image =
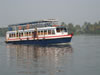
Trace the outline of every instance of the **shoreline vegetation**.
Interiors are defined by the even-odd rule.
[[[4,28],[0,28],[0,37],[1,37],[5,36],[7,31],[8,31],[8,28],[6,27],[2,27]]]
[[[87,35],[93,35],[91,34],[96,35],[100,35],[100,21],[96,22],[92,24],[89,22],[84,22],[84,24],[82,25],[75,25],[71,23],[67,24],[64,22],[61,23],[62,26],[66,26],[68,30],[69,34],[72,33],[74,33],[76,35],[86,34]],[[1,37],[6,35],[6,33],[8,29],[7,27],[3,27],[5,28],[0,28],[0,35]]]
[[[70,33],[74,33],[76,35],[84,34],[87,35],[93,35],[91,34],[96,35],[100,35],[100,21],[96,22],[92,24],[89,22],[84,22],[84,24],[82,25],[75,25],[71,23],[67,24],[63,22],[60,24],[66,26],[68,29],[69,34]]]

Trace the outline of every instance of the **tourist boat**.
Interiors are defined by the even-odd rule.
[[[57,20],[53,19],[45,19],[43,20],[36,21],[30,22],[17,24],[9,25],[8,27],[8,31],[6,33],[6,41],[5,41],[6,43],[19,44],[29,44],[44,45],[53,44],[66,43],[70,43],[72,38],[73,34],[68,34],[68,31],[66,27],[61,25],[56,24],[59,22]]]

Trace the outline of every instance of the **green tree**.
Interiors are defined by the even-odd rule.
[[[66,26],[67,28],[67,24],[65,22],[61,22],[62,27],[63,26]]]
[[[3,28],[0,28],[0,36],[5,36],[8,29],[7,27]]]
[[[69,33],[74,33],[75,31],[74,25],[71,23],[68,24],[68,29]]]
[[[75,33],[77,34],[81,34],[82,32],[81,33],[81,29],[80,25],[76,25],[75,28]]]

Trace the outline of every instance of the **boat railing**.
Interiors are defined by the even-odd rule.
[[[31,24],[19,25],[21,24],[17,25],[9,25],[8,27],[8,31],[11,31],[22,30],[34,28],[43,27],[51,27],[55,24],[52,22],[42,22],[44,23],[39,23]]]

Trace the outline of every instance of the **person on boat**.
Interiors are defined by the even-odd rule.
[[[33,37],[34,35],[34,39],[37,38],[38,40],[37,29],[36,27],[35,29]]]

